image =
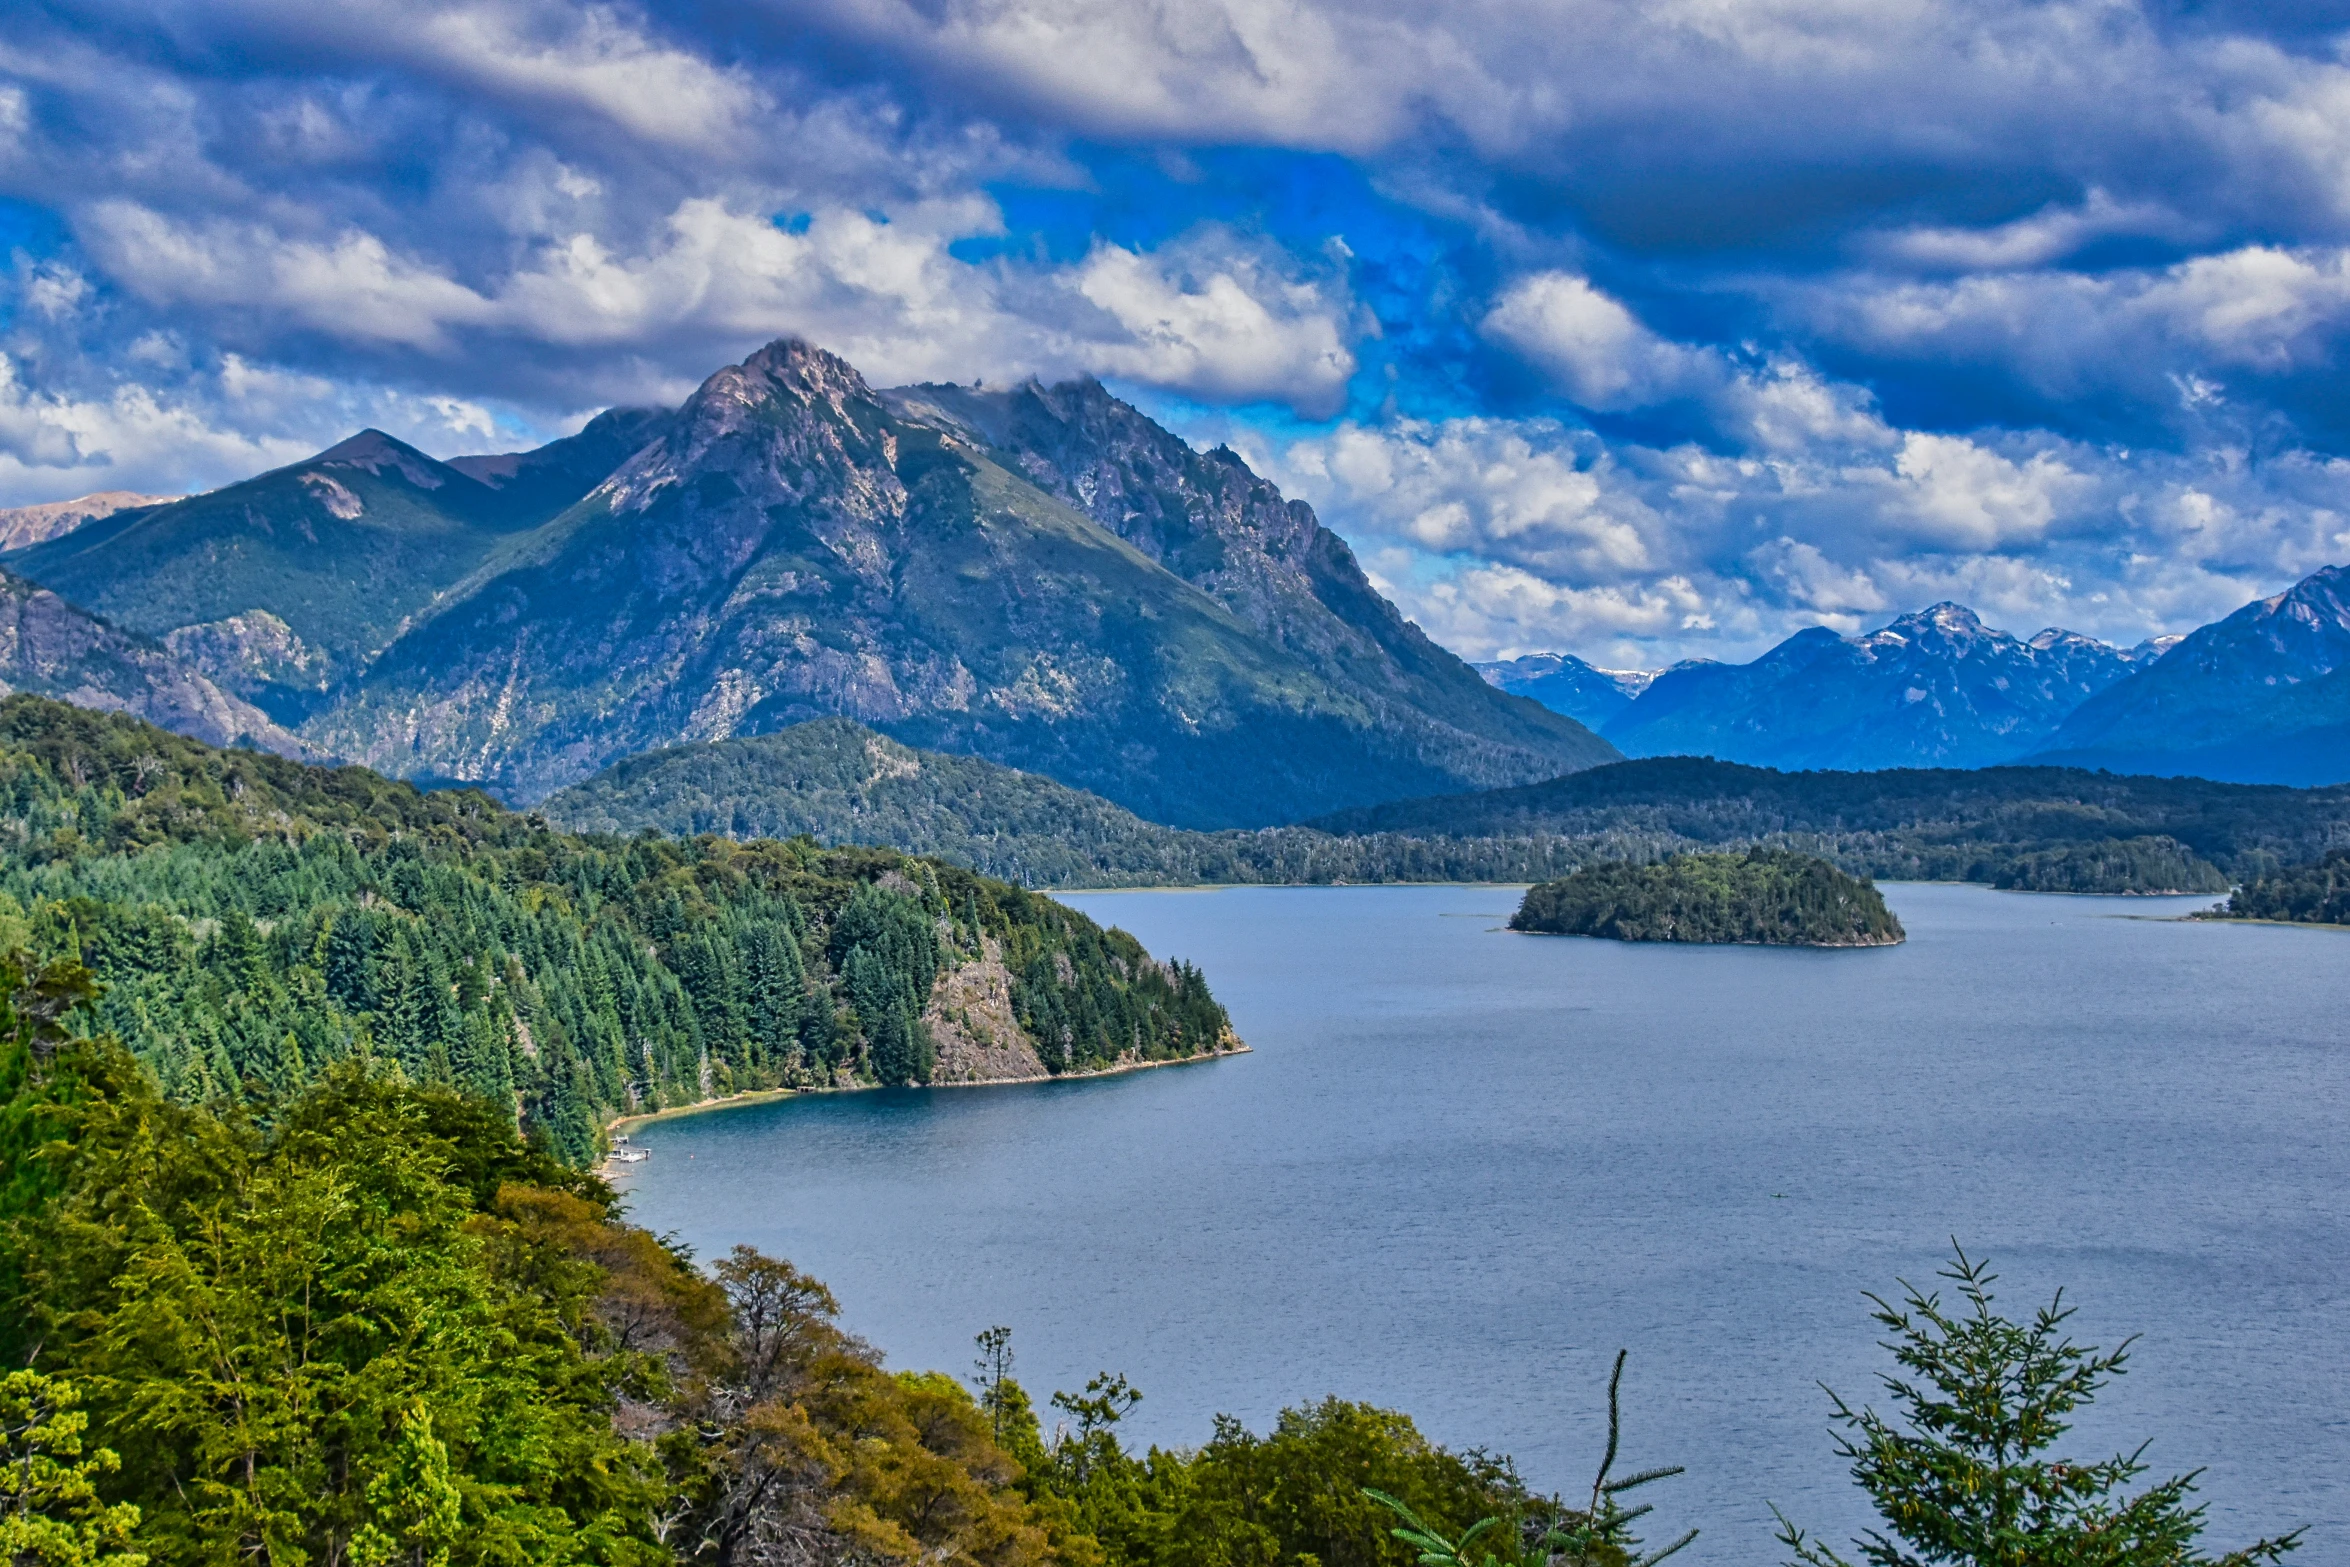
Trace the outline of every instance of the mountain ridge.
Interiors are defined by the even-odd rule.
[[[1414,628],[1394,635],[1429,667],[1381,681],[1339,678],[1161,560],[1015,472],[967,424],[874,392],[849,364],[797,340],[781,340],[707,380],[658,436],[566,513],[499,546],[384,650],[352,696],[306,730],[321,744],[389,769],[479,781],[533,800],[633,751],[842,713],[925,748],[981,755],[1098,791],[1154,820],[1194,826],[1261,825],[1345,799],[1410,791],[1423,780],[1532,779],[1616,754],[1579,725],[1496,694]],[[1473,696],[1489,734],[1410,714],[1429,685]],[[1344,651],[1370,663],[1368,635]]]
[[[2241,782],[2301,784],[2331,783],[2350,776],[2350,566],[2328,566],[2183,638],[2142,674],[2081,704],[2049,738],[2034,760],[2138,772],[2183,772]]]
[[[1894,766],[1986,766],[2012,761],[2036,748],[2080,702],[2130,675],[2131,655],[2079,634],[2050,628],[2027,639],[1986,627],[1969,607],[1946,601],[1900,617],[1874,632],[1848,638],[1825,626],[1802,630],[1748,664],[1686,663],[1664,671],[1633,701],[1602,726],[1602,733],[1632,757],[1689,754],[1781,768],[1863,769]]]

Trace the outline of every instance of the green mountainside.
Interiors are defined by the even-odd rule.
[[[115,513],[6,557],[8,566],[122,627],[166,641],[199,672],[291,727],[317,711],[440,594],[483,565],[502,544],[534,528],[593,488],[625,454],[611,456],[633,434],[649,434],[660,418],[626,410],[602,416],[577,435],[521,459],[461,459],[480,475],[438,461],[376,430],[362,432],[309,460],[185,500]]]
[[[1223,1047],[1230,1027],[1195,969],[1156,962],[1135,942],[1044,898],[945,864],[885,850],[822,850],[808,843],[592,838],[560,833],[467,790],[424,793],[355,767],[318,769],[262,753],[214,750],[131,719],[19,696],[0,704],[0,946],[77,956],[107,988],[95,1011],[172,1097],[193,1102],[291,1093],[343,1059],[396,1063],[407,1076],[511,1103],[570,1160],[591,1156],[603,1117],[759,1087],[1016,1078],[1194,1055]]]
[[[1589,865],[1564,878],[1529,888],[1509,928],[1524,932],[1602,937],[1627,941],[1848,947],[1892,945],[1906,936],[1875,887],[1812,855],[1758,848],[1743,854],[1681,854],[1650,863],[1604,862]]]
[[[2255,877],[2234,891],[2224,912],[2230,917],[2350,926],[2350,850],[2335,849],[2316,862],[2272,870]]]
[[[820,720],[765,736],[668,749],[625,761],[545,802],[547,816],[573,830],[782,837],[805,833],[824,843],[878,842],[1037,887],[1418,881],[1546,881],[1593,860],[1648,860],[1701,848],[1789,847],[1825,856],[1853,874],[1896,879],[1964,880],[2023,890],[2087,893],[2225,892],[2234,880],[2313,860],[2350,835],[2350,789],[2303,790],[2108,776],[2056,768],[1791,774],[1682,757],[1618,763],[1519,789],[1400,802],[1291,827],[1199,833],[1150,824],[1099,797],[985,761],[913,750],[845,720]]]

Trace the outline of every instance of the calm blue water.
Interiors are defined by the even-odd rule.
[[[1954,1236],[1997,1262],[2016,1315],[2064,1284],[2087,1342],[2143,1333],[2132,1370],[2080,1426],[2080,1449],[2153,1443],[2158,1473],[2205,1466],[2215,1545],[2307,1522],[2309,1563],[2350,1562],[2350,1047],[2350,933],[2155,921],[2204,901],[2061,898],[1913,884],[1886,888],[1912,939],[1887,952],[1674,948],[1512,935],[1498,929],[1517,894],[1488,888],[1243,889],[1069,896],[1067,901],[1205,969],[1255,1055],[1084,1083],[812,1097],[656,1124],[630,1197],[636,1217],[711,1254],[742,1241],[794,1259],[836,1287],[848,1322],[903,1365],[967,1371],[974,1332],[1011,1324],[1022,1378],[1038,1396],[1117,1368],[1147,1394],[1132,1423],[1147,1440],[1197,1443],[1219,1410],[1262,1428],[1281,1407],[1334,1392],[1409,1410],[1437,1440],[1509,1451],[1544,1489],[1585,1485],[1603,1438],[1605,1364],[1627,1346],[1627,1462],[1688,1464],[1690,1475],[1650,1488],[1664,1522],[1703,1526],[1692,1562],[1775,1563],[1766,1500],[1807,1524],[1848,1533],[1866,1514],[1830,1447],[1820,1380],[1858,1398],[1883,1366],[1859,1292],[1931,1275]]]

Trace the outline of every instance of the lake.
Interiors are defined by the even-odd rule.
[[[1472,886],[1070,894],[1065,901],[1203,969],[1254,1054],[1083,1082],[814,1096],[655,1123],[640,1137],[656,1154],[624,1181],[634,1217],[711,1255],[741,1241],[790,1258],[835,1286],[848,1324],[902,1365],[968,1372],[975,1332],[1011,1325],[1020,1377],[1038,1398],[1118,1369],[1146,1394],[1127,1429],[1151,1442],[1197,1444],[1221,1411],[1262,1429],[1281,1408],[1333,1393],[1407,1410],[1435,1440],[1508,1452],[1541,1489],[1586,1489],[1604,1439],[1604,1374],[1624,1346],[1626,1464],[1685,1463],[1688,1475],[1647,1488],[1661,1533],[1701,1525],[1687,1562],[1776,1563],[1767,1503],[1840,1537],[1868,1517],[1831,1446],[1823,1381],[1858,1402],[1887,1367],[1860,1293],[1930,1279],[1956,1239],[1998,1265],[2002,1304],[2019,1317],[2064,1285],[2086,1343],[2141,1336],[2130,1368],[2066,1444],[2087,1457],[2150,1437],[2156,1476],[2202,1467],[2215,1547],[2309,1523],[2306,1562],[2350,1561],[2350,1096],[2350,932],[2178,922],[2204,899],[2094,899],[1888,884],[1909,942],[1864,952],[1645,946],[1504,932],[1516,891]]]

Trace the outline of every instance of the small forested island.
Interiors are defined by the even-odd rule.
[[[1790,851],[1758,849],[1742,854],[1683,854],[1648,863],[1618,861],[1589,864],[1568,876],[1529,888],[1509,927],[1522,932],[1592,936],[1631,941],[1852,947],[1893,945],[1906,939],[1903,929],[1871,882],[1848,875],[1822,858]]]

